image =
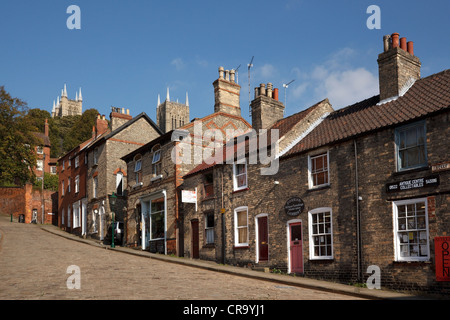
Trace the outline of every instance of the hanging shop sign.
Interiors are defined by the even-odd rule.
[[[436,175],[420,178],[411,179],[393,183],[390,183],[386,184],[386,191],[389,192],[403,191],[420,188],[432,186],[438,186],[439,184],[439,176]]]
[[[435,237],[435,254],[436,276],[436,281],[450,281],[450,237]]]
[[[304,207],[304,203],[302,199],[298,197],[293,197],[286,201],[284,208],[287,215],[290,216],[294,217],[300,215],[303,211]]]

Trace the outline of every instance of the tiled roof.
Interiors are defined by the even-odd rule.
[[[316,128],[283,156],[288,156],[339,141],[347,139],[372,131],[418,119],[443,110],[450,107],[450,69],[433,75],[417,80],[409,90],[402,96],[388,102],[380,102],[379,95],[375,96],[339,110],[333,112]]]
[[[285,118],[283,118],[277,121],[268,129],[267,134],[267,140],[268,147],[271,143],[271,129],[279,129],[279,139],[285,135],[298,123],[302,120],[317,107],[326,100],[323,100],[305,110],[302,111]],[[246,139],[238,144],[235,137],[235,143],[231,146],[221,148],[219,152],[222,153],[222,157],[217,157],[221,159],[222,163],[226,163],[227,157],[233,156],[234,159],[237,154],[237,150],[241,148],[245,148],[245,154],[247,154],[249,150],[249,141],[250,140]],[[217,164],[210,159],[206,160],[208,161],[204,161],[199,165],[186,174],[185,176],[189,176],[209,169]],[[259,139],[258,144],[259,146]]]

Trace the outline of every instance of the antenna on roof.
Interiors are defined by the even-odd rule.
[[[286,98],[286,90],[291,83],[295,81],[295,79],[286,84],[283,84],[284,89],[285,88],[284,92],[285,90],[285,108],[287,107]]]
[[[249,64],[248,65],[248,79],[249,95],[249,114],[250,118],[252,116],[251,103],[251,95],[250,78],[250,70],[252,66],[253,68],[253,62],[254,56],[252,56],[252,58]]]
[[[236,72],[236,83],[238,84],[239,83],[238,78],[238,69],[239,69],[241,65],[240,65],[235,69],[234,69]]]

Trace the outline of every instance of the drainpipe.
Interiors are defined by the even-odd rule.
[[[353,140],[354,145],[355,165],[355,178],[356,200],[356,216],[357,228],[356,232],[357,236],[357,277],[358,282],[362,282],[361,265],[361,249],[360,228],[360,222],[359,201],[359,189],[358,174],[358,170],[357,147],[356,140]]]
[[[222,175],[221,192],[222,200],[221,198],[222,203],[221,208],[221,214],[222,234],[222,264],[225,264],[225,252],[226,254],[225,245],[225,212],[222,212],[222,209],[224,209],[224,185],[223,187],[224,179],[224,165],[222,165]]]

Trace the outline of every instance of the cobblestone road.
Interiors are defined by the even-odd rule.
[[[77,299],[90,300],[103,299],[138,300],[142,299],[155,300],[178,300],[282,300],[303,299],[325,300],[340,299],[357,299],[350,296],[290,286],[195,268],[103,249],[81,243],[52,234],[35,225],[11,223],[8,217],[0,216],[0,299],[24,300],[29,299]],[[73,264],[80,268],[80,290],[67,288],[67,279],[72,275],[67,273],[67,268]]]

